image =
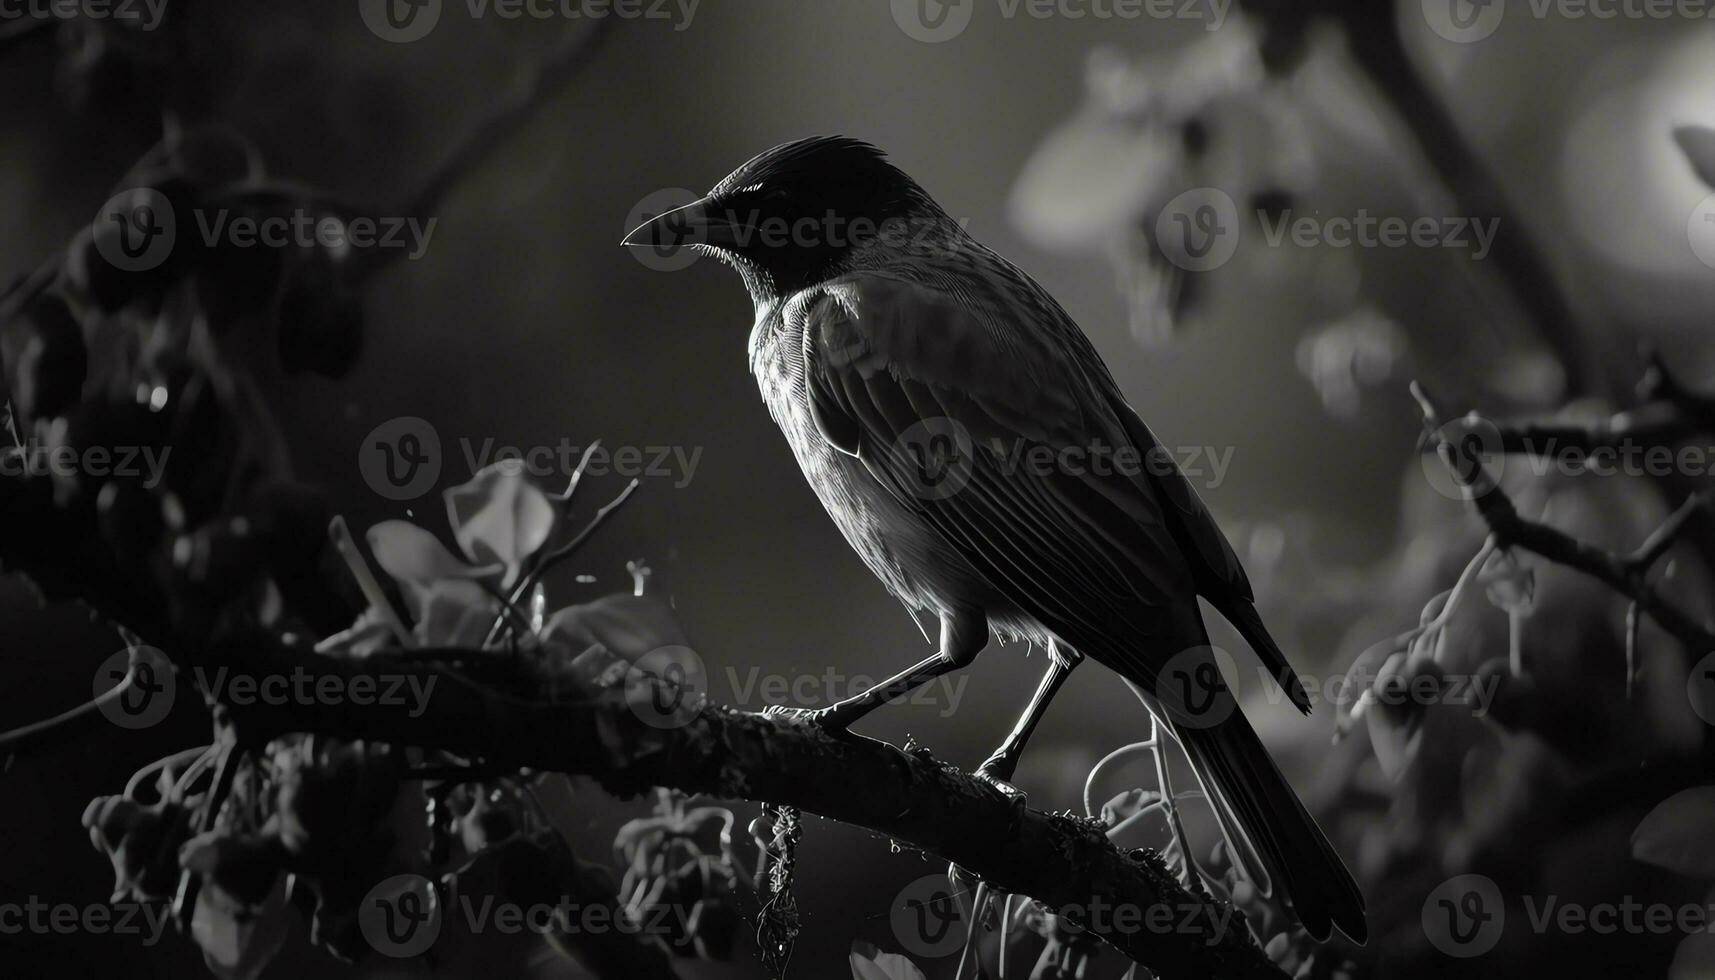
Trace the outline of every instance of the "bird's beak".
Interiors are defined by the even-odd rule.
[[[663,255],[674,253],[687,246],[699,244],[721,247],[731,247],[741,244],[745,238],[745,228],[705,197],[647,220],[629,233],[622,241],[622,246],[650,248]]]

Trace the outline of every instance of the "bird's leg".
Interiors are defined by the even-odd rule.
[[[1001,746],[981,764],[973,775],[999,789],[1008,796],[1022,797],[1022,793],[1010,784],[1022,752],[1053,698],[1083,657],[1070,649],[1063,651],[1051,643],[1049,647],[1049,666],[1025,710]]]
[[[773,706],[765,713],[807,720],[831,732],[841,732],[876,708],[908,694],[927,682],[970,664],[987,643],[988,627],[986,615],[976,609],[965,609],[942,614],[940,650],[934,655],[862,693],[824,708],[812,710]]]

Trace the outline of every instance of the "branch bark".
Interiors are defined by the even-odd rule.
[[[490,766],[523,767],[590,776],[611,792],[629,797],[660,785],[721,798],[757,800],[801,809],[881,834],[951,861],[1003,891],[1029,896],[1061,912],[1162,978],[1283,978],[1230,907],[1184,889],[1153,851],[1118,851],[1095,822],[1032,810],[922,751],[911,753],[858,736],[832,737],[811,726],[722,707],[704,707],[676,728],[654,728],[617,693],[570,701],[541,700],[514,658],[491,651],[422,651],[351,658],[317,654],[306,641],[210,615],[156,568],[135,568],[117,561],[103,543],[92,506],[57,500],[44,477],[0,478],[0,509],[8,518],[0,555],[9,570],[28,574],[52,598],[80,599],[172,655],[179,668],[226,666],[229,676],[305,677],[310,690],[325,682],[347,691],[360,675],[381,691],[395,678],[435,684],[427,700],[357,707],[344,699],[213,705],[249,742],[298,731],[448,750]]]
[[[675,728],[657,728],[619,693],[556,703],[512,697],[448,669],[440,655],[434,661],[378,655],[356,660],[323,656],[300,648],[251,649],[232,670],[289,676],[301,671],[346,686],[357,676],[435,678],[435,688],[418,715],[413,704],[377,705],[356,710],[342,704],[224,706],[235,724],[251,738],[300,731],[438,748],[506,767],[524,767],[590,776],[611,793],[632,797],[659,785],[719,798],[756,800],[798,808],[866,829],[947,859],[1005,892],[1030,896],[1069,917],[1160,977],[1281,978],[1282,974],[1252,940],[1243,920],[1229,906],[1185,890],[1153,851],[1119,851],[1096,822],[1030,809],[923,751],[910,752],[859,736],[832,737],[811,725],[719,706],[704,706]],[[467,663],[495,662],[496,652],[472,650]]]

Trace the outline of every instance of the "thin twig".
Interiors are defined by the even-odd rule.
[[[1546,559],[1589,575],[1635,601],[1640,609],[1692,650],[1700,653],[1715,649],[1715,635],[1690,614],[1668,601],[1648,583],[1645,571],[1634,559],[1650,545],[1629,556],[1621,556],[1576,539],[1552,527],[1523,518],[1471,448],[1456,442],[1443,430],[1440,413],[1423,387],[1414,381],[1410,389],[1420,405],[1427,430],[1434,434],[1438,449],[1456,479],[1468,490],[1475,508],[1488,525],[1500,548],[1521,547]],[[1659,530],[1650,540],[1654,541],[1663,536]]]

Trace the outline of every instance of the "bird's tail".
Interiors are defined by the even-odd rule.
[[[1358,944],[1367,941],[1364,898],[1349,871],[1281,773],[1247,719],[1237,710],[1217,724],[1205,727],[1175,723],[1173,733],[1180,742],[1232,848],[1252,853],[1263,865],[1272,881],[1283,888],[1305,930],[1318,941],[1327,938],[1333,925]]]

